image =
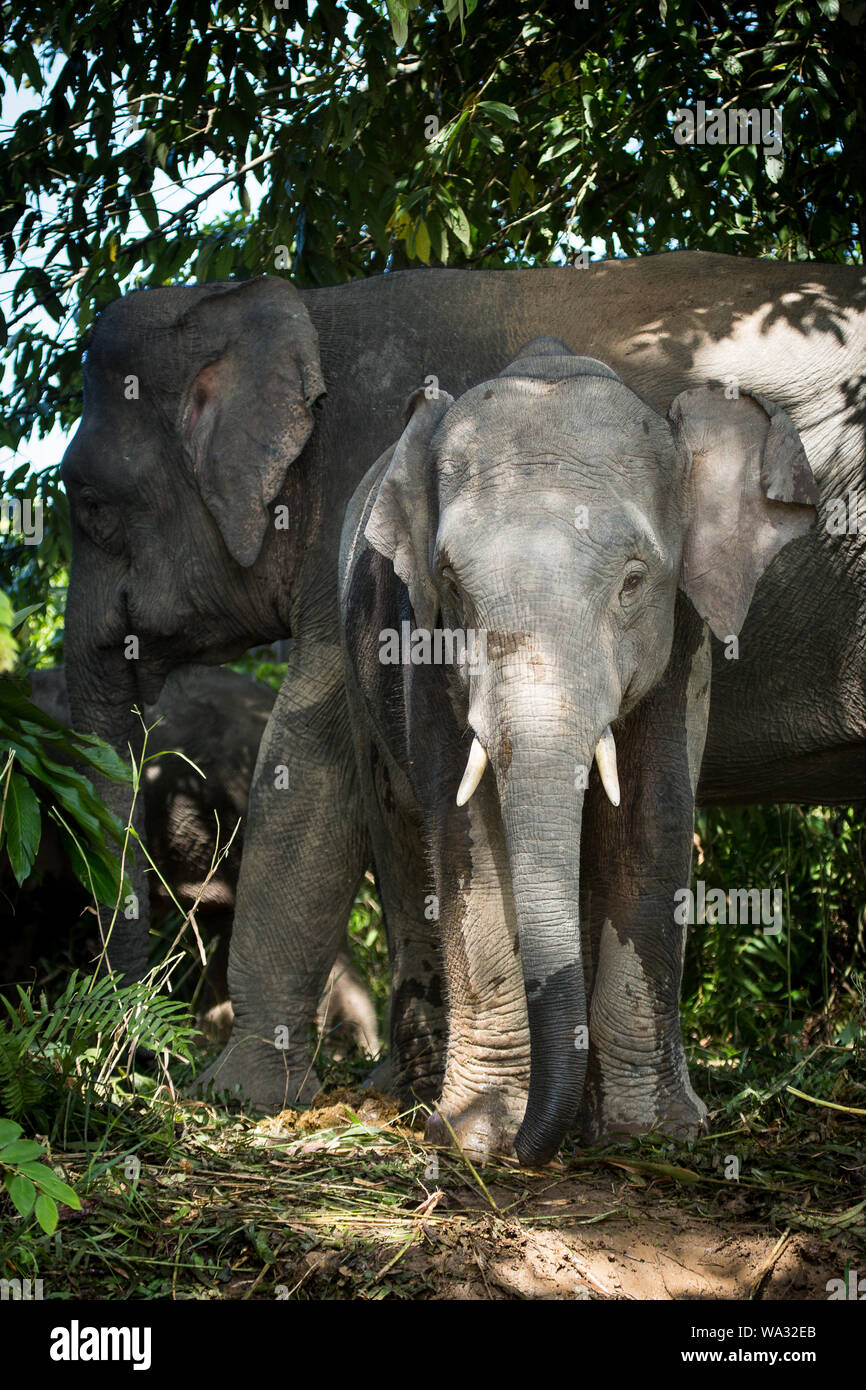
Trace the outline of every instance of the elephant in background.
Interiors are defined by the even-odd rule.
[[[157,867],[185,912],[193,910],[204,941],[216,940],[198,994],[198,1023],[209,1037],[227,1038],[233,1014],[227,993],[226,968],[237,881],[243,849],[243,823],[260,740],[274,703],[275,693],[267,686],[225,668],[186,667],[171,674],[157,703],[143,712],[148,726],[154,725],[147,743],[148,762],[143,772],[143,797],[148,846]],[[55,953],[62,933],[85,909],[89,900],[72,875],[51,821],[46,820],[35,869],[39,878],[18,888],[8,873],[4,885],[4,941],[0,957],[0,983],[26,979],[39,955]],[[317,1013],[318,1028],[329,1035],[329,1050],[335,1053],[354,1045],[375,1055],[379,1049],[375,1012],[345,945],[338,955]],[[69,708],[64,667],[30,672],[33,702],[63,725],[69,725]],[[174,909],[173,900],[156,873],[147,873],[152,921],[156,922]],[[240,821],[227,853],[211,873],[215,848],[226,844]],[[182,758],[171,756],[176,749],[202,770],[203,778]],[[99,953],[98,933],[94,930],[89,954]]]
[[[341,552],[341,617],[359,769],[378,864],[395,833],[403,853],[399,873],[379,883],[386,909],[428,895],[436,905],[447,988],[448,1038],[444,1079],[426,1137],[481,1157],[512,1152],[533,1166],[549,1160],[582,1109],[587,1135],[599,1138],[600,1095],[627,1120],[648,1101],[671,1129],[690,1130],[706,1112],[688,1085],[677,1011],[652,1013],[646,1053],[665,1057],[665,1069],[632,1067],[624,1082],[618,1046],[633,1001],[678,997],[683,952],[657,929],[672,918],[676,890],[689,882],[695,799],[709,707],[710,647],[704,621],[720,639],[740,632],[759,577],[782,548],[814,526],[817,492],[799,436],[785,412],[758,395],[707,388],[679,392],[663,418],[607,366],[546,337],[528,344],[509,367],[456,400],[443,391],[414,393],[401,439],[376,462],[347,509]],[[464,634],[464,660],[451,661],[437,634]],[[414,1042],[418,1074],[430,1086],[426,1038]],[[386,646],[403,625],[412,632],[408,654]],[[401,1080],[418,1088],[411,1064]]]

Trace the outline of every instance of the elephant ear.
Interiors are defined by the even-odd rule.
[[[391,452],[390,461],[380,483],[364,532],[369,543],[392,563],[396,574],[406,584],[417,626],[431,629],[435,621],[438,601],[429,566],[429,547],[431,523],[427,464],[429,447],[434,433],[453,401],[453,397],[441,390],[430,400],[423,388],[414,392],[407,402],[407,421],[403,433]]]
[[[217,522],[229,553],[241,566],[250,567],[258,557],[268,522],[268,507],[281,491],[290,465],[302,451],[313,429],[313,404],[325,392],[316,333],[295,287],[272,276],[225,286],[199,300],[178,324],[185,359],[198,364],[204,361],[183,395],[179,425],[201,497]]]
[[[800,438],[788,414],[757,394],[742,392],[735,399],[727,399],[722,388],[706,387],[680,393],[669,408],[668,417],[679,444],[690,454],[689,491],[690,518],[684,546],[680,585],[720,640],[740,632],[758,580],[778,552],[790,541],[807,533],[814,525],[819,494]]]

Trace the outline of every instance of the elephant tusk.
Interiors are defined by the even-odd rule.
[[[612,805],[616,807],[620,805],[620,790],[618,778],[615,741],[609,724],[601,736],[596,746],[595,757],[603,787]]]
[[[480,782],[489,761],[487,752],[477,737],[474,736],[465,770],[457,793],[456,802],[457,806],[463,806],[469,801]]]

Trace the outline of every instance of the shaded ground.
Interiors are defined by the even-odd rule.
[[[479,1172],[460,1155],[426,1149],[413,1115],[398,1116],[396,1103],[374,1093],[346,1090],[324,1097],[320,1107],[257,1121],[188,1102],[174,1108],[171,1130],[149,1136],[138,1175],[121,1154],[110,1155],[80,1214],[65,1211],[59,1247],[47,1240],[38,1266],[49,1296],[75,1298],[272,1299],[827,1299],[827,1283],[866,1261],[866,1158],[860,1117],[826,1111],[806,1134],[809,1150],[792,1157],[771,1125],[754,1146],[746,1131],[686,1146],[651,1137],[592,1152],[577,1151],[536,1174],[506,1164]],[[51,1155],[74,1184],[81,1155]],[[742,1154],[740,1181],[724,1178],[726,1154]]]
[[[851,1241],[839,1238],[853,1226],[863,1240],[866,1200],[848,1210],[810,1219],[806,1210],[789,1213],[789,1224],[779,1233],[777,1209],[758,1221],[749,1217],[764,1205],[765,1192],[741,1181],[699,1177],[693,1169],[621,1152],[600,1160],[577,1155],[533,1176],[507,1167],[482,1176],[457,1158],[428,1152],[420,1156],[426,1171],[416,1178],[421,1202],[403,1220],[402,1242],[386,1276],[428,1285],[427,1297],[468,1299],[669,1298],[750,1299],[827,1298],[827,1281],[841,1274],[851,1257]],[[352,1285],[369,1282],[369,1246],[395,1243],[394,1212],[381,1220],[336,1218],[318,1245],[304,1254],[302,1279],[328,1295],[352,1296]],[[339,1135],[332,1129],[354,1101],[350,1094],[345,1102],[304,1116],[304,1129],[321,1123],[320,1138],[289,1141],[289,1151],[299,1156]],[[377,1097],[353,1111],[361,1121],[376,1123],[395,1108]],[[280,1120],[260,1126],[279,1148]],[[355,1239],[363,1248],[347,1260],[346,1249]],[[823,1238],[802,1232],[815,1222]],[[355,1174],[352,1185],[371,1181]]]

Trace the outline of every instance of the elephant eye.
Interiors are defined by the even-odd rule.
[[[116,507],[103,502],[99,496],[89,488],[83,488],[79,495],[77,513],[82,528],[94,543],[108,550],[116,549],[120,540],[120,519]]]
[[[638,596],[645,580],[647,571],[645,566],[639,562],[633,562],[628,568],[619,593],[619,601],[622,606],[627,606],[634,602]]]
[[[441,576],[446,593],[451,594],[451,593],[458,594],[456,577],[452,569],[448,566],[444,566],[441,571]]]
[[[450,567],[446,566],[441,569],[441,576],[444,594],[448,602],[458,615],[462,614],[463,606],[463,601],[457,581],[456,576]]]

